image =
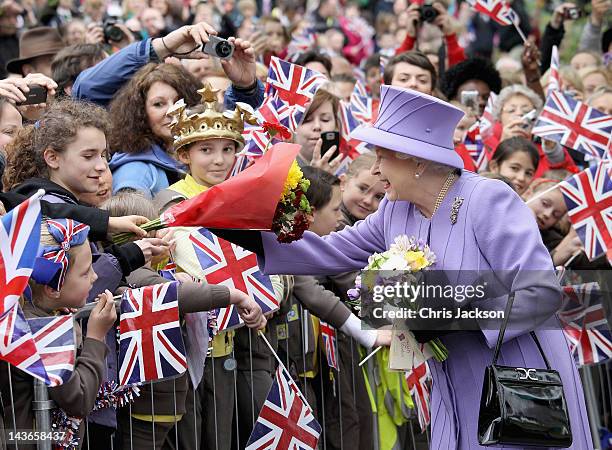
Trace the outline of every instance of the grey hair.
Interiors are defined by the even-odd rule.
[[[396,158],[403,160],[412,159],[415,163],[419,164],[419,163],[428,165],[429,169],[435,172],[444,172],[446,173],[454,169],[453,167],[448,165],[436,162],[410,155],[400,152],[395,151],[394,153]]]
[[[539,112],[543,105],[542,99],[531,89],[525,86],[517,84],[505,87],[501,90],[494,104],[492,113],[495,120],[500,120],[501,112],[505,103],[512,97],[516,95],[520,95],[526,97],[533,104],[535,109]]]

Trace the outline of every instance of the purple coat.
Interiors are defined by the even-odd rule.
[[[265,255],[259,261],[265,273],[331,274],[357,270],[366,266],[368,257],[373,253],[387,250],[395,237],[402,234],[428,240],[437,258],[436,268],[447,270],[502,270],[540,271],[537,278],[532,277],[527,285],[517,278],[508,281],[517,292],[511,318],[529,317],[538,324],[548,323],[545,330],[538,329],[537,334],[549,361],[561,376],[568,405],[573,436],[572,449],[588,450],[593,449],[581,381],[562,332],[558,327],[554,314],[560,306],[559,285],[554,274],[551,258],[543,244],[533,214],[516,193],[503,182],[487,179],[463,170],[461,177],[453,185],[433,218],[427,220],[410,202],[382,200],[377,212],[352,226],[322,238],[308,231],[300,241],[289,244],[279,244],[272,233],[262,233]],[[491,363],[498,332],[494,330],[456,332],[442,339],[451,354],[444,363],[430,363],[433,380],[431,399],[431,449],[487,449],[477,443],[478,412],[485,367]],[[545,367],[528,329],[508,326],[498,364],[525,367]],[[464,198],[455,225],[450,222],[451,206],[456,196]],[[502,310],[506,297],[491,305],[496,309]]]

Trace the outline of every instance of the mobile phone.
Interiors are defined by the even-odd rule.
[[[575,7],[571,7],[569,8],[565,8],[564,13],[564,18],[566,19],[575,20],[581,17],[582,16],[582,12],[579,8]]]
[[[336,146],[336,148],[330,160],[330,161],[337,157],[339,153],[340,139],[340,134],[337,130],[332,132],[321,132],[321,138],[323,142],[321,149],[321,156],[323,156],[332,146]]]
[[[29,86],[29,92],[25,93],[24,94],[26,98],[25,102],[18,103],[19,106],[24,105],[29,105],[45,103],[47,99],[47,92],[46,88],[40,85],[33,85]]]
[[[478,106],[478,99],[479,93],[475,90],[471,90],[467,91],[461,91],[461,104],[471,109],[476,110]]]
[[[522,116],[521,118],[524,123],[522,128],[527,129],[535,122],[536,118],[537,111],[533,108],[532,110]]]

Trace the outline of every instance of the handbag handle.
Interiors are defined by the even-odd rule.
[[[509,319],[509,317],[514,300],[515,296],[515,292],[511,292],[508,297],[503,322],[499,332],[497,341],[494,352],[492,365],[496,365],[505,332]],[[551,370],[551,367],[547,358],[534,331],[531,331],[530,334],[534,340],[548,370]]]

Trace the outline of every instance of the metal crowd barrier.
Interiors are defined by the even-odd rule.
[[[599,433],[603,427],[610,429],[612,425],[612,362],[607,364],[583,367],[580,371],[583,382],[593,436],[595,449],[601,449]],[[231,369],[231,379],[227,370],[222,374],[216,372],[212,357],[207,359],[207,364],[213,364],[212,377],[213,390],[219,382],[232,382],[234,391],[234,401],[232,405],[214,403],[212,412],[215,422],[217,413],[222,408],[233,408],[234,431],[236,437],[215,434],[216,448],[209,449],[201,446],[200,433],[196,426],[198,417],[194,417],[194,439],[202,450],[217,450],[220,442],[224,442],[228,439],[233,441],[232,450],[239,450],[238,441],[240,422],[238,407],[237,368]],[[54,403],[48,399],[47,390],[43,383],[36,381],[34,385],[35,404],[33,406],[39,431],[51,431],[50,411]],[[422,434],[417,420],[414,416],[407,424],[398,430],[403,449],[427,449],[429,445],[429,432]],[[328,443],[326,428],[330,414],[328,409],[331,405],[326,406],[324,393],[321,388],[328,380],[324,380],[323,370],[319,370],[319,379],[317,396],[321,398],[318,418],[323,431],[317,448],[325,450],[334,448]],[[155,442],[155,433],[149,449],[160,448],[166,450],[181,449],[176,419],[173,428],[164,443]],[[334,372],[335,382],[338,387],[342,377],[350,377],[355,397],[355,373],[353,369],[352,373]],[[90,450],[98,447],[89,438],[89,424],[85,420],[85,442],[82,449]],[[116,431],[128,434],[132,443],[132,414],[131,405],[127,405],[127,413],[130,418],[128,429]],[[253,389],[251,389],[251,402],[253,414],[250,421],[252,426],[256,421],[258,414],[254,407],[255,403]],[[39,441],[36,448],[40,450],[48,450],[52,449],[50,441]],[[196,389],[192,389],[192,396],[188,399],[196,411],[197,394]],[[373,434],[373,442],[367,448],[378,450],[377,439],[377,429]],[[341,411],[341,389],[337,389],[334,401],[338,401],[338,410]],[[302,349],[304,349],[304,338],[303,327],[300,327],[300,337],[292,337],[300,339]],[[119,440],[111,443],[111,449],[121,449],[122,445]],[[341,433],[340,450],[359,450],[345,447]],[[319,347],[319,368],[325,357]],[[6,444],[8,449],[20,449],[22,445]],[[252,352],[251,352],[250,381],[253,385]],[[297,380],[301,389],[308,381],[301,378]],[[306,372],[306,354],[302,352],[303,368]],[[155,413],[154,396],[152,396],[151,408],[153,417]],[[129,450],[148,450],[129,445]],[[176,388],[174,394],[174,406],[176,414]],[[150,383],[152,392],[155,392],[155,383]],[[5,408],[7,403],[12,404],[12,399],[5,399]],[[342,430],[342,415],[339,416],[340,428]],[[154,419],[151,423],[152,431],[156,425]],[[358,361],[353,361],[353,367],[357,367]],[[351,348],[356,344],[351,338]],[[289,367],[288,355],[285,366]],[[0,449],[5,444],[0,440]],[[10,389],[11,397],[13,392],[11,383]],[[375,423],[375,417],[373,413],[371,418]],[[80,313],[79,321],[84,319]],[[287,339],[292,339],[288,334]]]

